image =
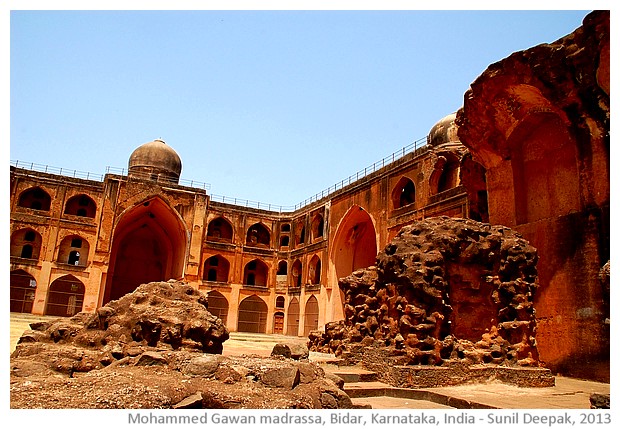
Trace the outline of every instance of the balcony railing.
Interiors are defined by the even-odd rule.
[[[417,151],[425,146],[427,139],[423,138],[418,139],[399,150],[391,154],[329,187],[294,205],[280,205],[232,197],[210,193],[211,200],[217,202],[250,208],[282,213],[295,211],[320,200],[341,189],[369,175],[402,158],[406,155]],[[72,169],[60,168],[15,160],[10,163],[16,167],[36,171],[90,180],[103,181],[104,176]],[[178,185],[204,189],[208,191],[212,188],[208,183],[191,180],[179,179]],[[106,167],[106,174],[115,174],[124,176],[128,173],[125,168]],[[156,181],[172,184],[176,184],[175,180],[168,179],[161,177]],[[144,179],[150,179],[146,175]]]

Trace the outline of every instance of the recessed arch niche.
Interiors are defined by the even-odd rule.
[[[121,216],[114,230],[108,277],[103,303],[120,298],[124,295],[133,291],[141,284],[156,281],[163,281],[182,278],[184,270],[188,237],[187,229],[177,212],[162,200],[156,197],[142,202],[125,211]]]

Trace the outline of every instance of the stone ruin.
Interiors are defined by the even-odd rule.
[[[533,297],[537,287],[537,250],[512,229],[464,219],[441,217],[425,219],[403,228],[377,257],[375,266],[359,270],[340,280],[339,285],[344,294],[344,320],[327,324],[324,331],[312,331],[308,344],[312,350],[336,354],[344,365],[359,364],[378,373],[380,379],[398,387],[424,387],[494,379],[526,386],[547,386],[555,384],[549,371],[540,366],[535,340],[536,324]]]
[[[95,314],[83,312],[72,317],[34,323],[20,338],[10,360],[10,386],[11,408],[352,408],[353,404],[347,394],[342,391],[343,381],[325,373],[317,364],[304,360],[295,360],[280,356],[269,357],[249,356],[222,356],[223,344],[230,336],[221,320],[208,312],[206,296],[186,283],[171,280],[167,282],[154,282],[141,285],[133,292],[98,309]]]

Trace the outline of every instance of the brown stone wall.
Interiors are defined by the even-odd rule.
[[[538,342],[541,360],[557,371],[583,375],[582,368],[588,367],[589,377],[608,379],[609,342],[604,324],[602,291],[597,278],[600,268],[609,258],[609,207],[610,193],[609,170],[609,11],[596,11],[587,16],[582,26],[573,33],[553,43],[541,45],[512,55],[488,68],[471,86],[465,97],[464,107],[458,112],[459,137],[486,170],[490,222],[507,225],[521,232],[539,251],[540,261],[538,268],[541,287],[536,300],[539,321]]]

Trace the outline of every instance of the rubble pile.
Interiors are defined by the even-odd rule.
[[[251,356],[227,357],[220,355],[229,334],[222,321],[208,312],[206,296],[182,281],[145,283],[131,293],[98,309],[96,313],[79,313],[73,317],[35,323],[21,337],[10,361],[11,408],[303,408],[352,408],[351,401],[338,384],[316,364],[281,356],[265,357]]]
[[[441,217],[422,220],[402,229],[377,257],[376,266],[356,271],[339,282],[345,295],[344,306],[345,320],[327,324],[324,331],[312,331],[309,343],[311,350],[334,353],[351,364],[361,362],[372,368],[385,367],[387,358],[393,365],[424,365],[439,366],[489,364],[522,367],[537,367],[538,359],[535,337],[536,326],[533,296],[537,287],[536,250],[517,233],[508,228],[469,220]]]

